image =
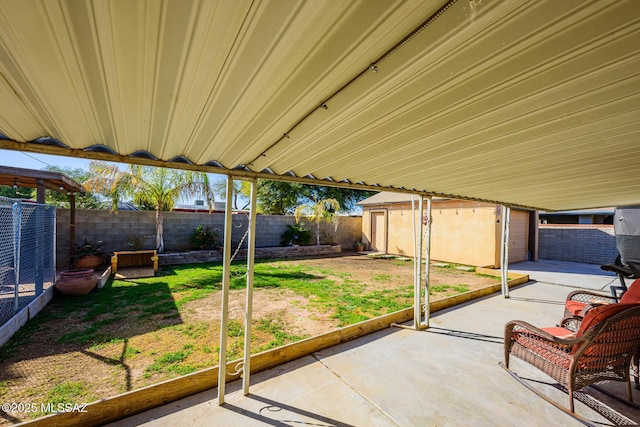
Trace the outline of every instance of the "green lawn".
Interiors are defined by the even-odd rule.
[[[110,281],[102,288],[82,297],[56,296],[43,310],[0,349],[0,401],[18,401],[40,399],[43,403],[67,401],[74,403],[89,402],[218,364],[219,344],[219,316],[222,265],[214,263],[161,267],[156,277],[126,281]],[[329,330],[409,307],[413,304],[412,265],[391,260],[375,260],[361,269],[342,261],[320,266],[303,260],[297,262],[262,260],[255,263],[255,297],[264,304],[256,308],[252,325],[252,352],[260,352],[308,337],[310,333],[298,328],[315,322]],[[244,344],[243,317],[230,316],[227,355],[230,360],[241,357]],[[230,297],[243,302],[246,282],[246,265],[238,262],[231,267]],[[444,295],[466,291],[468,286],[456,276],[450,284],[448,278],[431,290]],[[273,309],[264,306],[266,301],[275,304]]]

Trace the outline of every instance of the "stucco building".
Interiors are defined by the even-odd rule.
[[[432,202],[431,258],[435,260],[476,266],[499,267],[500,260],[502,207],[494,204],[443,198],[434,198]],[[363,208],[362,227],[363,240],[366,245],[366,249],[391,254],[413,256],[413,245],[411,195],[402,193],[381,192],[357,204]],[[537,259],[537,215],[535,211],[511,209],[509,236],[509,263],[514,262]],[[417,210],[418,201],[416,197],[415,204]]]

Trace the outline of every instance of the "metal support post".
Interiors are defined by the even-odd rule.
[[[229,175],[227,179],[225,217],[224,246],[223,253],[223,266],[222,289],[220,336],[219,363],[218,382],[218,405],[224,404],[226,380],[227,350],[228,316],[230,276],[230,264],[232,236],[232,213],[233,191],[233,177]]]
[[[509,298],[508,275],[509,244],[509,231],[510,213],[511,209],[506,206],[502,206],[502,231],[501,254],[500,264],[501,270],[501,281],[502,293],[504,298]]]
[[[36,297],[44,292],[44,250],[42,241],[45,233],[45,224],[46,206],[43,204],[37,204],[34,210],[36,226],[35,241],[35,278],[34,282],[35,287],[34,291]]]
[[[422,288],[422,238],[423,224],[422,220],[423,214],[423,197],[419,195],[418,204],[418,209],[417,228],[415,225],[416,219],[415,210],[413,215],[414,229],[414,250],[415,254],[414,263],[415,267],[414,274],[414,326],[415,330],[420,330],[422,318],[422,300],[421,296]],[[412,197],[412,206],[413,204],[413,195]]]
[[[414,257],[413,261],[414,271],[414,319],[413,326],[411,327],[394,323],[390,325],[408,329],[419,330],[424,329],[422,322],[422,308],[423,308],[421,295],[422,287],[422,252],[423,208],[423,198],[420,194],[418,201],[418,208],[419,222],[416,223],[415,195],[412,195],[411,203],[412,205],[412,220],[413,242]]]
[[[430,195],[427,199],[427,205],[426,220],[421,218],[422,222],[425,226],[425,236],[424,240],[425,250],[425,286],[424,290],[425,294],[424,315],[425,319],[422,328],[429,328],[430,310],[429,282],[430,278],[430,255],[431,233],[431,228],[432,200]]]
[[[21,263],[20,253],[21,251],[22,209],[22,203],[13,203],[13,210],[14,242],[14,259],[13,263],[14,271],[14,313],[19,312],[19,295]]]
[[[253,293],[254,265],[255,251],[256,210],[257,206],[257,181],[253,179],[250,183],[251,186],[250,191],[250,212],[248,228],[249,229],[247,259],[247,271],[245,315],[244,350],[243,377],[243,392],[245,396],[249,394],[250,381],[251,343],[251,333],[252,315]]]
[[[54,209],[53,212],[52,224],[53,228],[52,245],[52,251],[51,278],[52,276],[51,282],[51,286],[55,285],[56,279],[57,252],[56,247],[57,249],[57,210]]]

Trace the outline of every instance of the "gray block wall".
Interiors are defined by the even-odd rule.
[[[156,230],[155,225],[155,211],[119,211],[115,216],[104,210],[76,210],[76,243],[81,244],[84,239],[95,242],[100,240],[104,242],[103,251],[110,252],[134,249],[128,242],[135,240],[142,242],[142,249],[155,249]],[[218,231],[221,243],[224,236],[224,213],[164,212],[164,243],[167,251],[181,251],[190,249],[188,239],[197,225],[209,226]],[[321,223],[321,242],[341,244],[344,250],[350,250],[361,237],[362,217],[339,217],[336,230],[333,224]],[[256,247],[269,247],[280,246],[280,239],[288,224],[294,224],[295,220],[293,216],[270,215],[258,215],[256,221]],[[69,263],[69,209],[57,209],[57,266],[62,269]],[[235,249],[247,231],[248,215],[244,213],[233,214],[232,239]],[[315,231],[315,224],[303,220],[307,227]],[[246,239],[242,246],[246,248]]]
[[[614,262],[618,254],[615,243],[614,229],[612,225],[539,225],[539,259],[558,260],[597,264],[605,264]]]

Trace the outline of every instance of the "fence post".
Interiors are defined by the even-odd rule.
[[[13,206],[14,244],[14,313],[17,313],[19,309],[19,297],[20,275],[20,264],[21,236],[22,204],[16,201]]]
[[[53,230],[52,241],[52,246],[51,250],[52,256],[52,267],[51,265],[52,271],[51,270],[52,277],[51,282],[51,286],[54,286],[56,281],[57,254],[57,210],[53,209],[52,217],[50,220],[50,226]]]
[[[42,293],[44,288],[43,265],[44,260],[43,253],[43,239],[46,231],[45,228],[45,205],[41,204],[36,204],[34,212],[36,216],[35,251],[35,269],[34,292],[34,296],[36,297]]]

